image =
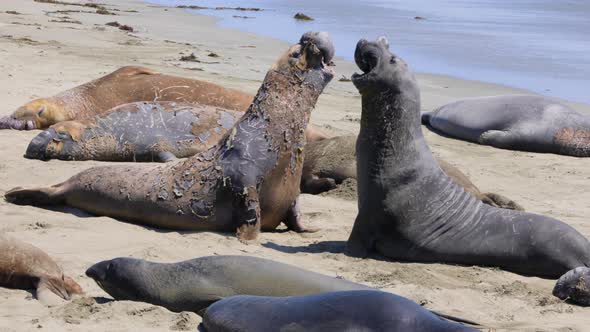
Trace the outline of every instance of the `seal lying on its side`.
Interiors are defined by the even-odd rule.
[[[573,268],[590,264],[590,242],[572,227],[553,218],[514,210],[500,209],[483,204],[467,193],[442,172],[427,145],[420,127],[420,92],[413,74],[404,61],[389,51],[387,41],[381,37],[377,42],[359,41],[355,53],[356,63],[365,74],[352,76],[353,83],[362,95],[361,127],[357,142],[358,214],[348,241],[348,250],[354,256],[366,256],[371,250],[396,260],[494,266],[524,274],[552,278],[557,278]]]
[[[202,315],[204,310],[213,303],[224,298],[237,295],[252,295],[280,297],[352,290],[375,290],[368,286],[324,275],[267,259],[248,256],[208,256],[176,263],[155,263],[133,258],[118,258],[100,262],[92,266],[86,271],[86,275],[94,279],[101,288],[116,300],[128,300],[144,302],[162,306],[174,312],[189,311],[196,312]],[[473,324],[478,324],[459,318],[434,312],[436,315],[446,319]]]
[[[62,121],[79,120],[91,117],[123,104],[141,101],[168,101],[196,103],[234,110],[246,110],[252,101],[253,95],[238,90],[226,88],[209,82],[186,78],[162,74],[144,67],[126,66],[98,79],[65,91],[52,97],[33,100],[18,109],[11,115],[0,118],[0,129],[17,129],[22,130],[43,129]]]
[[[0,286],[4,287],[22,289],[35,289],[37,298],[47,304],[52,304],[56,303],[55,296],[68,301],[73,294],[82,294],[83,292],[80,286],[72,279],[64,275],[62,269],[44,252],[38,248],[30,244],[23,242],[4,234],[0,233]]]
[[[29,145],[25,154],[26,158],[46,160],[55,158],[65,160],[137,161],[168,161],[172,159],[189,157],[207,150],[216,144],[244,113],[203,105],[169,102],[137,102],[119,106],[107,112],[85,120],[60,122],[36,136]]]
[[[568,300],[574,303],[585,306],[590,306],[590,268],[585,266],[581,267],[578,267],[568,272],[559,278],[553,290],[553,295],[563,300]]]
[[[485,145],[489,145],[499,148],[535,152],[552,153],[582,157],[590,157],[590,117],[582,114],[548,97],[529,95],[505,95],[499,96],[473,98],[457,101],[443,106],[431,112],[422,114],[422,123],[443,133],[457,138]]]
[[[333,189],[344,180],[348,178],[356,179],[356,136],[338,136],[307,144],[301,183],[301,191],[305,193],[318,194]],[[519,204],[501,195],[494,193],[483,193],[471,182],[467,176],[454,166],[439,158],[434,157],[443,171],[447,175],[456,183],[460,185],[464,190],[470,193],[483,202],[490,205],[502,208],[524,210]]]
[[[317,99],[334,74],[325,64],[332,59],[325,56],[333,53],[333,45],[326,33],[305,33],[298,44],[292,46],[268,72],[249,110],[216,146],[181,162],[165,165],[112,166],[92,168],[79,174],[60,184],[45,188],[15,189],[5,193],[6,200],[17,204],[40,205],[66,205],[82,209],[98,215],[105,215],[155,227],[180,230],[237,231],[240,241],[256,239],[260,229],[273,230],[283,221],[290,229],[300,232],[309,231],[302,226],[297,202],[306,140],[304,132]]]
[[[386,331],[425,332],[441,332],[478,331],[473,328],[444,320],[410,300],[396,295],[374,290],[357,290],[289,297],[235,296],[224,299],[213,304],[206,310],[199,328],[200,332],[228,332],[239,331],[243,332],[276,331],[305,332],[346,331],[380,332]]]

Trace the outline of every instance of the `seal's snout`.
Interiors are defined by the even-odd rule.
[[[4,129],[27,130],[32,130],[37,128],[37,126],[35,122],[31,120],[26,120],[18,119],[13,116],[6,116],[1,118],[0,119],[0,129]]]
[[[326,32],[308,32],[303,34],[300,40],[300,44],[307,53],[307,55],[310,67],[317,67],[315,66],[323,67],[331,63],[335,53],[335,47],[328,33]]]
[[[48,144],[57,137],[57,135],[54,129],[50,128],[50,129],[44,131],[39,134],[31,141],[26,150],[25,157],[29,159],[33,159],[48,160],[47,151]]]
[[[379,46],[381,45],[378,43],[373,43],[369,42],[362,38],[357,44],[355,51],[355,61],[357,65],[364,73],[368,73],[374,69],[378,65],[380,58],[381,54]]]
[[[95,264],[89,268],[85,272],[87,276],[93,279],[97,282],[104,281],[106,278],[106,274],[110,263],[108,262],[102,262]]]

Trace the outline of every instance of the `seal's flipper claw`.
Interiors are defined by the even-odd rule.
[[[173,153],[166,151],[162,151],[157,154],[157,161],[166,163],[169,162],[174,161],[178,159]]]

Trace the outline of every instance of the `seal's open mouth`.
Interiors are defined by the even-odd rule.
[[[365,76],[369,75],[379,64],[381,52],[379,52],[379,48],[375,43],[371,43],[364,39],[361,39],[357,44],[355,52],[355,62],[361,71],[362,69],[363,74],[353,73],[352,78],[353,82],[360,79]]]
[[[319,69],[326,73],[334,74],[334,71],[330,68],[327,67],[332,64],[332,60],[335,53],[335,48],[327,32],[306,32],[301,38],[299,43],[302,48],[301,52],[305,54],[306,68]]]

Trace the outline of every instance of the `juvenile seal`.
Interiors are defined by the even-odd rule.
[[[97,263],[92,266],[86,271],[86,275],[94,279],[101,288],[115,299],[145,302],[162,306],[174,312],[189,311],[196,312],[202,315],[204,310],[213,303],[224,298],[237,295],[253,295],[278,297],[353,290],[375,290],[368,286],[328,276],[271,260],[249,256],[207,256],[176,263],[155,263],[133,258],[118,258]],[[435,314],[446,319],[473,324],[477,323],[455,317],[433,312]]]
[[[558,280],[553,290],[553,295],[562,300],[568,300],[576,304],[584,306],[590,306],[590,268],[583,266],[585,267],[578,267],[569,271],[561,277]]]
[[[519,211],[496,208],[482,203],[467,193],[442,172],[427,145],[420,127],[420,92],[413,74],[404,61],[390,52],[386,39],[380,38],[377,42],[359,41],[355,53],[355,61],[364,74],[356,74],[351,79],[362,96],[361,127],[357,142],[358,214],[348,241],[349,254],[356,256],[365,256],[372,250],[395,260],[493,266],[523,274],[556,279],[572,268],[590,264],[590,242],[572,227],[553,218]]]
[[[141,101],[168,101],[196,103],[234,110],[246,110],[252,101],[253,95],[238,90],[226,88],[219,85],[204,81],[162,74],[147,68],[134,66],[126,66],[98,79],[65,91],[52,97],[33,100],[19,108],[11,115],[0,118],[0,129],[16,129],[20,130],[43,129],[62,121],[79,120],[91,117],[123,104]]]
[[[199,331],[204,332],[228,332],[235,331],[248,332],[269,331],[312,332],[335,331],[363,331],[370,332],[393,331],[422,332],[439,332],[478,331],[473,328],[444,320],[410,300],[393,294],[372,290],[357,290],[299,296],[279,297],[250,296],[246,295],[229,297],[212,304],[205,312]]]
[[[73,294],[83,294],[82,288],[72,279],[64,275],[62,269],[44,252],[40,249],[30,244],[18,240],[0,232],[0,286],[3,287],[21,289],[35,289],[37,298],[47,304],[55,303],[54,298],[56,296],[65,300],[69,300]]]
[[[186,158],[205,151],[214,146],[239,119],[244,113],[215,107],[193,104],[170,102],[137,102],[122,105],[100,115],[84,120],[59,122],[33,138],[25,153],[25,158],[46,160],[50,159],[73,160],[131,161],[167,161],[177,158]]]
[[[301,191],[305,193],[318,194],[336,188],[337,184],[341,183],[348,178],[356,179],[356,136],[339,136],[309,143],[305,146],[306,152],[302,174]],[[465,190],[473,195],[478,199],[487,204],[497,207],[520,210],[524,210],[519,204],[501,195],[494,193],[482,193],[470,180],[464,173],[454,166],[439,158],[435,157],[436,161],[439,165],[444,173]]]
[[[332,59],[325,57],[333,51],[333,45],[326,33],[310,33],[303,34],[299,44],[293,45],[269,71],[250,108],[240,120],[216,146],[181,162],[165,165],[142,165],[101,167],[89,169],[60,184],[45,188],[15,189],[5,193],[6,200],[18,204],[41,205],[66,205],[88,211],[97,215],[105,215],[155,227],[181,230],[236,231],[241,241],[256,239],[260,229],[273,230],[283,221],[290,229],[300,232],[309,231],[302,225],[297,203],[305,142],[304,131],[308,123],[311,111],[324,88],[334,76],[333,71],[324,65]]]
[[[489,145],[499,148],[505,149],[558,154],[582,157],[590,157],[590,118],[555,100],[547,97],[531,95],[504,95],[498,96],[474,98],[457,101],[443,106],[430,113],[423,113],[421,122],[440,132],[456,138],[484,145]]]

